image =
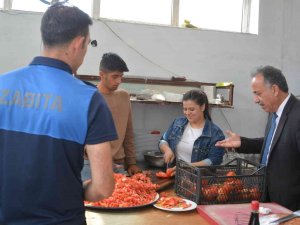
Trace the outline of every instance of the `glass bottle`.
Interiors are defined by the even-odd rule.
[[[259,218],[259,202],[257,201],[252,201],[251,204],[251,208],[252,210],[250,218],[248,225],[260,225]]]

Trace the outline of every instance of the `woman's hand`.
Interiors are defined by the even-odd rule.
[[[175,157],[174,152],[173,154],[172,150],[168,147],[164,149],[164,159],[166,164],[168,164],[174,161]]]
[[[171,177],[175,175],[176,171],[176,166],[169,168],[167,168],[167,173],[168,175],[168,172]]]

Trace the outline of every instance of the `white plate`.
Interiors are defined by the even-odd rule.
[[[194,202],[186,199],[182,199],[188,204],[191,204],[191,206],[187,208],[173,207],[175,208],[166,208],[159,206],[156,204],[152,205],[155,207],[159,209],[167,211],[180,212],[194,210],[197,206],[198,205]]]

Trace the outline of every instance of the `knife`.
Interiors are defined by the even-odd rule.
[[[275,223],[279,224],[292,219],[298,217],[300,217],[300,210],[298,210],[289,215],[273,221],[270,223]]]

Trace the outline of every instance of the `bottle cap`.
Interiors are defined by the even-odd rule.
[[[259,209],[259,201],[252,201],[251,204],[251,209],[254,211],[258,211]]]

